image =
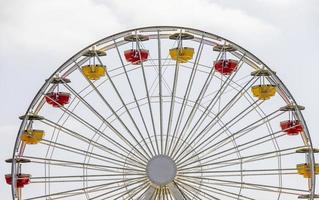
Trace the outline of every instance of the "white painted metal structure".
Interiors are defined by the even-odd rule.
[[[31,184],[24,186],[22,193],[12,186],[13,199],[134,199],[157,199],[166,200],[199,199],[239,199],[244,200],[259,199],[295,199],[299,196],[314,200],[315,188],[315,178],[305,179],[297,173],[296,164],[307,162],[311,167],[311,173],[314,178],[314,155],[310,136],[304,119],[294,99],[277,75],[255,56],[235,43],[216,35],[191,28],[162,26],[140,28],[126,31],[107,37],[94,43],[71,57],[48,78],[32,102],[25,115],[40,115],[45,119],[34,121],[27,117],[22,122],[13,152],[12,171],[13,178],[19,172],[32,174]],[[82,74],[81,67],[89,62],[89,58],[82,55],[88,50],[99,50],[106,51],[107,55],[102,57],[96,55],[95,62],[106,66],[107,74],[99,80],[91,81]],[[71,103],[59,108],[54,108],[45,102],[45,94],[56,89],[56,84],[51,84],[54,77],[68,77],[71,83],[62,82],[58,89],[71,93]],[[234,47],[234,51],[227,52],[227,57],[239,61],[238,70],[233,74],[226,76],[215,71],[213,63],[225,55],[224,49],[212,51],[217,45]],[[289,118],[289,112],[279,109],[292,104],[294,117],[302,122],[304,133],[296,136],[289,136],[280,129],[279,122]],[[45,130],[46,135],[38,145],[24,145],[19,137],[32,121],[34,128]],[[277,86],[277,94],[269,100],[259,100],[251,94],[250,89],[253,85],[267,83]],[[150,54],[148,60],[138,65],[133,65],[125,60],[122,52],[133,47],[139,49],[148,49]],[[195,52],[193,59],[186,63],[178,63],[169,56],[169,49],[183,46],[193,48]],[[188,33],[195,37],[184,41],[168,39],[174,33]],[[124,40],[124,36],[141,35],[147,36],[149,40],[132,42]],[[262,76],[251,76],[251,73],[260,70],[267,70],[270,74],[262,80]],[[304,154],[297,154],[296,150],[307,147],[310,151]],[[30,163],[16,163],[17,158],[30,159]]]

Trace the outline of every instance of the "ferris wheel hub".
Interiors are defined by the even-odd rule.
[[[177,172],[176,164],[175,164],[174,160],[169,157],[170,156],[162,155],[157,155],[152,158],[149,161],[146,169],[149,180],[154,184],[158,186],[164,186],[172,182],[176,176]]]

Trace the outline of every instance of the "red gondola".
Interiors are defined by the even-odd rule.
[[[47,93],[45,97],[46,101],[46,102],[54,107],[59,107],[64,106],[64,105],[69,103],[70,99],[70,94],[65,92],[49,92],[51,93]]]
[[[28,174],[21,174],[17,175],[17,181],[16,179],[17,184],[17,188],[23,188],[24,186],[29,184],[30,182],[30,175]],[[6,183],[10,185],[12,185],[12,175],[10,174],[6,174],[5,177]]]
[[[238,65],[238,61],[230,59],[224,60],[225,59],[221,59],[214,63],[215,70],[224,75],[229,75],[233,73],[235,71],[236,71]]]
[[[285,133],[286,131],[287,135],[297,135],[303,131],[303,127],[299,120],[286,120],[288,121],[284,121],[280,123],[281,128]]]
[[[124,53],[124,55],[128,63],[129,62],[133,64],[133,65],[137,65],[147,60],[149,55],[149,51],[144,49],[139,50],[135,49],[129,49],[131,50],[126,50]]]

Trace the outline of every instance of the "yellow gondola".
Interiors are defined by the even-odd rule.
[[[179,63],[186,63],[192,59],[194,54],[194,49],[192,48],[184,47],[182,48],[176,48],[170,49],[169,53],[171,58]]]
[[[310,164],[304,163],[302,164],[298,164],[297,167],[298,174],[303,175],[305,179],[306,178],[311,178],[311,171],[309,165]],[[319,174],[319,164],[315,164],[315,174]]]
[[[23,134],[21,136],[21,140],[27,144],[37,144],[43,139],[44,135],[44,131],[42,130],[25,130]]]
[[[106,67],[102,65],[85,65],[87,66],[82,66],[82,71],[85,76],[90,80],[97,80],[104,76],[105,76],[106,72]]]
[[[260,99],[261,100],[267,100],[274,96],[276,94],[276,90],[277,90],[275,85],[256,85],[252,87],[251,90],[254,96]]]

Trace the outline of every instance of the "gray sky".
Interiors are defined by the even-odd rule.
[[[231,40],[247,49],[261,59],[275,71],[287,86],[299,104],[306,106],[304,113],[315,146],[319,147],[319,127],[316,126],[319,112],[318,101],[318,86],[315,82],[318,78],[319,70],[317,62],[319,55],[319,0],[239,0],[235,1],[225,0],[159,0],[155,1],[151,0],[57,0],[51,1],[45,0],[0,0],[0,72],[2,76],[0,80],[1,97],[0,101],[2,105],[0,119],[1,150],[0,155],[1,177],[9,171],[9,166],[2,161],[10,156],[20,121],[16,118],[23,113],[46,78],[67,59],[84,47],[97,40],[120,31],[136,27],[159,25],[176,25],[196,28],[219,35]],[[10,199],[10,188],[5,185],[4,178],[1,178],[0,194],[2,199]]]

